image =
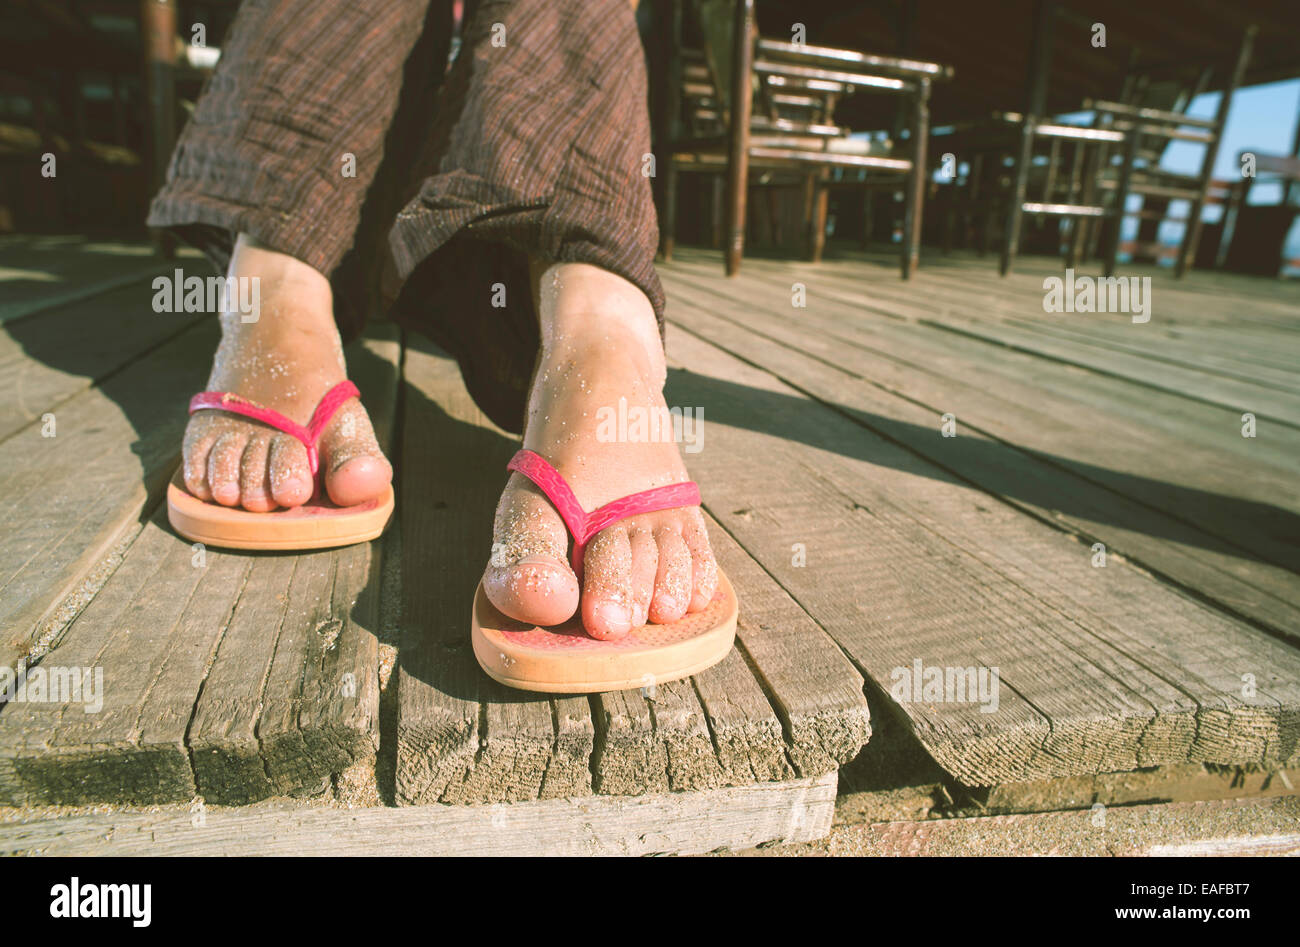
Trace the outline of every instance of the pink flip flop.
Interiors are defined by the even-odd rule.
[[[313,498],[302,506],[268,512],[253,512],[195,498],[185,487],[182,471],[178,470],[167,487],[168,517],[172,526],[182,537],[216,547],[261,550],[304,550],[343,546],[374,539],[384,531],[394,507],[394,494],[391,484],[378,498],[350,507],[340,507],[329,501],[320,472],[319,438],[343,402],[360,394],[353,382],[344,380],[325,393],[305,428],[276,411],[231,393],[207,391],[195,395],[189,403],[189,414],[202,410],[220,410],[240,415],[263,423],[298,439],[306,448],[314,483]]]
[[[475,596],[472,619],[472,642],[477,661],[490,677],[513,688],[554,693],[592,693],[651,686],[693,675],[723,660],[733,645],[739,606],[729,579],[719,569],[718,587],[709,606],[668,625],[646,624],[615,640],[597,640],[584,630],[579,615],[558,627],[542,628],[507,618],[490,603],[480,582]],[[634,515],[678,507],[700,505],[699,485],[691,482],[663,486],[621,498],[587,513],[561,474],[541,456],[525,448],[514,456],[507,468],[528,478],[549,498],[574,538],[570,562],[581,582],[583,557],[588,541],[609,525]]]

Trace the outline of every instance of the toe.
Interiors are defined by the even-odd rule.
[[[343,408],[331,423],[321,440],[323,465],[326,471],[326,489],[332,501],[340,506],[352,506],[372,499],[380,495],[392,481],[392,468],[380,449],[368,416],[361,404],[354,400]]]
[[[690,602],[692,573],[690,552],[680,532],[675,527],[663,526],[656,531],[655,538],[658,549],[658,562],[653,597],[649,611],[649,619],[656,624],[667,624],[678,620],[685,615]]]
[[[214,500],[224,506],[237,506],[240,498],[240,488],[239,484],[241,460],[247,440],[247,434],[241,431],[230,431],[219,436],[210,451],[207,468],[208,483]]]
[[[254,512],[268,512],[275,509],[277,504],[272,496],[268,470],[268,463],[270,444],[270,436],[264,433],[258,433],[250,437],[243,451],[241,462],[239,487],[241,504],[247,510]]]
[[[631,555],[631,595],[633,606],[632,622],[634,627],[642,626],[647,622],[650,605],[653,595],[658,562],[658,548],[650,529],[643,526],[633,526],[629,531],[629,536]]]
[[[208,484],[208,460],[216,437],[203,426],[192,423],[187,430],[183,446],[183,462],[182,467],[183,479],[187,490],[198,499],[206,501],[213,499]]]
[[[581,604],[583,624],[589,634],[601,640],[617,639],[627,634],[633,628],[632,571],[632,556],[630,540],[626,528],[615,525],[599,533],[588,545],[585,552],[583,590]]]
[[[269,478],[272,496],[278,505],[288,508],[300,506],[312,496],[312,477],[306,450],[301,442],[289,435],[276,435],[271,441],[269,452]]]
[[[575,614],[579,599],[578,582],[571,568],[563,558],[546,554],[527,555],[507,564],[502,545],[496,544],[493,557],[484,575],[484,589],[493,605],[504,614],[516,620],[543,627],[561,625]]]
[[[515,620],[544,627],[559,625],[570,619],[577,611],[579,599],[578,582],[567,560],[567,533],[558,516],[530,487],[526,490],[513,483],[504,495],[497,512],[492,553],[483,578],[484,591],[496,609]]]
[[[695,510],[690,520],[683,529],[683,537],[691,553],[692,565],[692,595],[689,611],[698,611],[707,607],[715,595],[718,585],[718,566],[712,550],[703,516],[699,511]]]
[[[381,455],[366,454],[354,457],[329,470],[326,477],[327,490],[332,501],[339,506],[352,506],[376,498],[391,483],[392,470],[388,461]]]

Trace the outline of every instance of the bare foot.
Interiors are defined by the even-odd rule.
[[[532,271],[543,344],[531,391],[523,446],[538,453],[560,471],[587,511],[629,494],[689,479],[676,444],[670,440],[628,442],[601,436],[602,408],[617,412],[621,398],[632,409],[666,410],[662,390],[667,372],[651,303],[635,285],[603,269],[585,264],[534,264]],[[624,519],[595,535],[586,548],[581,592],[567,556],[569,537],[561,518],[539,489],[515,472],[505,488],[495,518],[493,555],[484,575],[485,592],[496,607],[511,618],[547,627],[565,622],[580,608],[585,630],[598,639],[616,639],[647,622],[667,624],[708,606],[717,586],[717,570],[701,511],[696,507],[671,509]]]
[[[222,337],[208,382],[208,390],[233,392],[306,425],[325,391],[347,377],[340,340],[332,313],[332,296],[327,278],[305,263],[262,247],[241,233],[227,275],[260,279],[260,310],[256,321],[244,322],[240,311],[221,312]],[[198,498],[258,512],[302,505],[313,495],[313,480],[305,447],[295,438],[256,421],[216,410],[200,410],[190,418],[183,446],[183,476],[187,489]],[[330,500],[343,507],[377,497],[391,481],[392,469],[378,446],[369,417],[357,398],[346,401],[326,428],[320,440],[320,462]]]

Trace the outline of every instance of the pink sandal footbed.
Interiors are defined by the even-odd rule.
[[[216,547],[267,550],[306,550],[348,545],[377,538],[387,526],[395,503],[391,484],[380,497],[351,507],[339,507],[328,500],[320,467],[319,439],[343,403],[361,394],[353,382],[345,380],[332,387],[321,399],[306,427],[276,411],[229,392],[205,391],[195,395],[189,403],[189,414],[202,410],[219,410],[247,417],[295,437],[305,446],[313,479],[313,496],[309,502],[299,507],[257,513],[194,498],[185,487],[180,469],[168,485],[168,517],[174,529],[185,538]]]
[[[646,624],[615,640],[598,640],[585,631],[578,616],[555,628],[536,627],[506,617],[491,604],[481,584],[476,592],[472,617],[472,642],[477,660],[490,677],[513,688],[554,693],[592,693],[638,687],[646,688],[700,672],[725,658],[733,644],[739,607],[729,579],[719,570],[718,587],[708,607],[667,625]],[[581,583],[583,558],[587,542],[607,526],[630,516],[702,503],[698,486],[693,481],[664,486],[623,497],[587,513],[561,474],[539,454],[527,449],[517,452],[507,467],[532,481],[552,503],[573,536],[572,566]]]

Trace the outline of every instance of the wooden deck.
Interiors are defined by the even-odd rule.
[[[0,350],[0,667],[103,668],[103,709],[32,699],[0,706],[0,807],[191,805],[239,806],[273,798],[326,796],[373,806],[431,806],[455,833],[462,804],[508,807],[513,825],[598,824],[601,851],[697,850],[819,837],[830,827],[828,785],[861,792],[910,818],[932,814],[919,798],[1011,811],[1110,802],[1105,774],[1132,774],[1127,800],[1189,797],[1166,784],[1287,793],[1300,779],[1300,290],[1295,284],[1195,273],[1181,282],[1150,268],[1152,319],[1043,312],[1045,260],[1000,281],[991,258],[928,258],[910,283],[898,281],[892,255],[842,254],[819,265],[748,258],[739,279],[724,280],[716,252],[682,250],[661,272],[669,294],[669,404],[703,409],[703,448],[686,459],[702,486],[714,544],[743,601],[737,648],[723,664],[688,681],[594,698],[535,698],[497,686],[477,669],[466,634],[470,598],[490,543],[488,525],[513,441],[476,411],[447,355],[382,325],[349,352],[349,364],[399,471],[399,520],[379,543],[303,556],[198,553],[168,530],[161,490],[176,465],[186,399],[203,384],[217,329],[208,317],[153,313],[147,261],[103,262],[112,249],[8,243]],[[998,669],[997,703],[890,697],[896,677],[922,667]],[[706,819],[710,805],[739,815],[697,843],[627,843],[653,819]],[[68,279],[74,251],[100,269],[80,281]],[[1256,437],[1242,437],[1244,413],[1255,416]]]

